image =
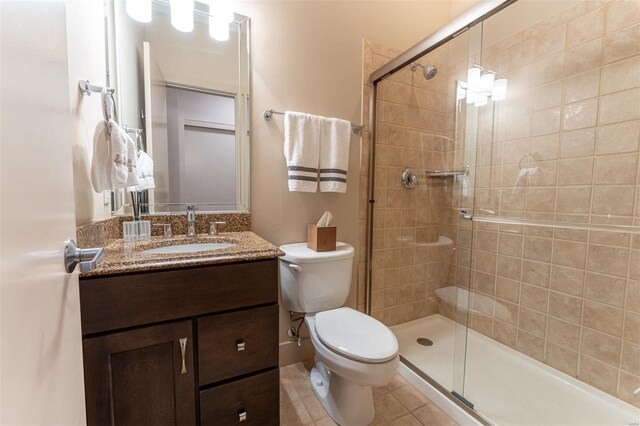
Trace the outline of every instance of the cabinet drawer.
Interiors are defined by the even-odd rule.
[[[82,331],[84,335],[135,326],[207,314],[216,312],[277,302],[278,277],[276,260],[268,260],[216,266],[106,277],[82,279],[80,283],[80,292]]]
[[[278,305],[272,305],[266,307],[244,310],[231,313],[198,318],[199,382],[201,386],[266,368],[278,366]]]
[[[279,374],[277,369],[209,389],[200,392],[201,425],[231,425],[235,424],[246,425],[279,425]]]

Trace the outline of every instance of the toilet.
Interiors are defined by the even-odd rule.
[[[285,255],[279,261],[281,297],[288,311],[305,314],[305,321],[315,353],[315,365],[310,376],[312,389],[332,419],[340,425],[365,425],[370,423],[375,415],[373,401],[372,386],[383,386],[389,383],[395,374],[399,364],[398,345],[395,335],[388,327],[368,315],[347,307],[343,307],[350,291],[354,248],[347,243],[338,243],[335,251],[317,252],[308,248],[306,242],[280,246]]]

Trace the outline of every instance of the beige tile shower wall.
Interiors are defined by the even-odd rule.
[[[435,313],[437,309],[434,290],[440,285],[440,259],[443,248],[435,244],[439,240],[444,188],[439,180],[426,180],[424,170],[443,169],[445,161],[445,153],[449,141],[446,135],[447,68],[440,53],[420,60],[424,65],[432,63],[438,67],[438,75],[429,81],[424,78],[420,69],[414,74],[408,68],[381,82],[378,87],[375,159],[375,203],[373,229],[372,315],[389,325],[400,323]],[[367,80],[371,70],[377,69],[399,53],[372,43],[364,42],[364,86],[365,100],[371,88]],[[401,173],[407,167],[415,169],[419,177],[419,186],[411,191],[401,186]],[[367,188],[364,184],[361,190],[360,206],[361,234],[366,226]],[[365,290],[365,259],[361,258],[359,268],[359,288]],[[363,140],[368,148],[369,138],[368,133]],[[364,302],[364,291],[360,291],[360,302]],[[363,178],[368,172],[363,168]]]
[[[481,65],[508,76],[509,88],[507,100],[480,109],[477,141],[465,149],[457,139],[454,162],[477,152],[475,215],[490,215],[492,210],[499,217],[562,223],[636,226],[625,232],[577,229],[572,226],[527,226],[476,222],[472,251],[464,248],[472,244],[469,223],[459,223],[454,208],[445,213],[443,234],[452,236],[458,248],[457,257],[445,260],[449,284],[463,286],[472,275],[471,325],[475,330],[634,405],[640,406],[640,396],[632,392],[640,387],[640,237],[635,233],[640,225],[639,154],[640,132],[640,1],[612,1],[584,2],[483,50]],[[453,207],[465,202],[457,191],[445,203]],[[451,309],[442,311],[453,316]]]

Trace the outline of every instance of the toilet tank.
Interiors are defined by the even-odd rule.
[[[280,288],[283,303],[289,311],[304,313],[313,313],[333,309],[343,306],[348,296],[351,286],[352,269],[354,254],[354,248],[349,244],[338,242],[335,251],[317,252],[307,247],[307,242],[283,245],[279,248],[286,254],[279,258]]]

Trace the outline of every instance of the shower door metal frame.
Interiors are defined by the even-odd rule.
[[[369,164],[367,220],[366,253],[365,312],[371,316],[372,282],[373,230],[373,217],[375,204],[374,189],[375,168],[376,114],[377,87],[380,82],[411,63],[461,34],[465,32],[474,25],[481,22],[519,0],[483,0],[478,4],[454,19],[389,62],[375,71],[370,76],[370,81],[372,85],[369,102],[370,152]]]

